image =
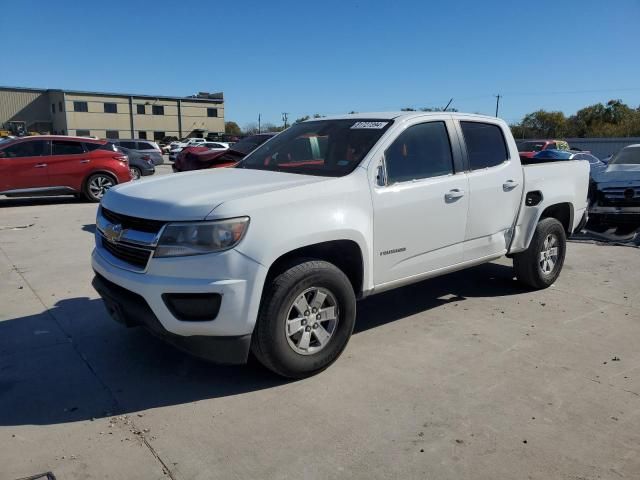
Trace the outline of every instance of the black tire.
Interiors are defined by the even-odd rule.
[[[85,199],[91,202],[99,202],[104,194],[105,190],[101,192],[96,192],[92,187],[93,183],[98,179],[108,180],[111,182],[111,186],[117,185],[117,181],[112,175],[105,173],[99,172],[91,175],[87,178],[83,186],[83,194]]]
[[[556,281],[562,269],[566,253],[566,234],[563,226],[556,218],[543,218],[538,224],[528,249],[513,256],[515,273],[518,280],[529,287],[536,289],[543,289],[548,287]],[[554,261],[550,262],[553,258],[544,244],[551,238],[555,238],[557,242],[557,255]],[[548,256],[546,263],[543,254],[546,250]],[[548,271],[552,262],[554,266]]]
[[[353,288],[347,276],[333,264],[324,261],[304,259],[294,264],[276,277],[266,287],[252,341],[252,352],[265,367],[282,376],[290,378],[304,378],[318,373],[330,366],[340,355],[346,346],[354,328],[356,311],[356,301]],[[315,299],[316,292],[329,292],[322,304],[326,308],[319,308],[316,323],[313,312],[304,331],[298,330],[301,336],[307,334],[311,340],[307,341],[311,348],[321,348],[314,353],[300,353],[295,350],[303,347],[295,346],[295,336],[290,335],[287,330],[288,319],[296,306],[303,295],[308,295],[311,300]],[[320,320],[320,313],[326,312],[332,302],[335,302],[336,321],[330,336],[323,347],[315,330],[321,321],[324,333],[329,331],[332,324],[330,320]],[[306,325],[307,321],[300,313],[302,320],[302,325]],[[309,305],[314,305],[312,300]]]

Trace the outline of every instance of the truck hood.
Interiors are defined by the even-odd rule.
[[[312,176],[260,170],[229,168],[221,168],[158,176],[153,178],[129,182],[115,186],[106,193],[102,200],[102,205],[106,208],[128,216],[167,221],[179,221],[202,220],[214,209],[223,203],[231,200],[259,195],[270,192],[325,181],[327,177]]]
[[[631,184],[636,184],[640,182],[640,165],[632,164],[610,164],[603,170],[597,173],[595,180],[599,183],[619,182]]]

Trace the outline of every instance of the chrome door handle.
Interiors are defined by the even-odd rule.
[[[445,194],[445,200],[448,201],[452,201],[460,198],[464,196],[465,193],[464,190],[458,189],[453,189],[451,190]]]
[[[80,160],[79,163],[84,164],[88,163],[91,161],[88,159],[82,159],[84,160]]]
[[[45,163],[40,163],[35,165],[34,164],[34,168],[43,168],[47,167],[47,164]]]
[[[514,189],[519,185],[518,182],[516,182],[512,180],[508,180],[504,183],[503,184],[503,190],[506,191],[510,191]]]

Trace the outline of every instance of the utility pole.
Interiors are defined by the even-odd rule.
[[[287,123],[288,119],[288,112],[284,112],[282,113],[282,117],[284,124],[284,128],[286,129],[288,125]]]
[[[503,97],[499,94],[494,96],[496,97],[496,111],[495,116],[498,117],[499,109],[500,98]]]
[[[258,117],[258,132],[260,135],[261,131],[261,115],[259,112]]]

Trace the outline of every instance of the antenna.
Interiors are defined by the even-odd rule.
[[[452,103],[453,99],[452,97],[444,108],[443,111],[444,112],[446,112],[451,103]]]

